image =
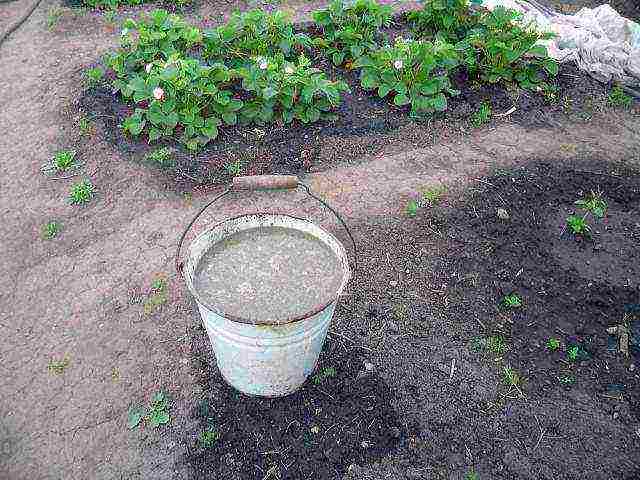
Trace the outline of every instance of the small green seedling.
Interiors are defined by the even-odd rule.
[[[52,373],[59,375],[63,374],[66,369],[70,363],[70,358],[66,354],[62,360],[51,360],[48,366],[48,370]]]
[[[169,405],[168,404],[168,400],[163,392],[157,392],[154,396],[148,410],[146,418],[153,429],[160,425],[167,424],[170,420],[170,416],[168,412]]]
[[[571,385],[575,383],[575,379],[573,376],[569,375],[565,375],[557,377],[559,382],[563,385]]]
[[[503,370],[503,382],[508,386],[519,387],[522,383],[522,379],[520,375],[517,371],[510,367],[505,367]]]
[[[608,101],[612,106],[629,108],[632,104],[633,99],[630,95],[626,94],[622,87],[616,84],[611,90],[608,96]]]
[[[70,192],[69,197],[71,204],[76,205],[81,205],[87,203],[94,197],[95,193],[94,187],[92,183],[88,180],[83,180],[72,185]]]
[[[428,204],[432,206],[438,204],[443,196],[446,192],[446,188],[442,186],[437,186],[422,191],[423,201]]]
[[[78,125],[79,131],[81,136],[87,136],[92,135],[92,134],[94,130],[94,126],[92,122],[86,117],[83,116],[78,119]]]
[[[402,322],[406,321],[409,314],[409,308],[404,303],[398,303],[393,306],[392,310],[392,314],[393,318],[396,322]]]
[[[542,89],[543,95],[546,101],[550,103],[555,102],[558,100],[558,94],[559,90],[556,86],[548,85]]]
[[[567,350],[567,359],[571,362],[577,362],[578,360],[582,360],[586,359],[588,355],[586,351],[579,345],[571,345]]]
[[[54,170],[60,172],[64,172],[70,169],[75,163],[76,151],[72,150],[60,150],[54,154],[53,162],[52,163]]]
[[[158,392],[153,396],[149,405],[146,409],[138,407],[133,407],[128,410],[128,429],[134,429],[144,420],[152,429],[170,422],[169,407],[168,399],[163,392]]]
[[[325,379],[330,378],[334,378],[337,374],[336,369],[333,367],[326,367],[322,369],[322,371],[317,374],[313,377],[313,383],[316,385],[320,385]]]
[[[167,281],[164,276],[160,276],[153,280],[151,287],[151,292],[145,301],[143,307],[144,314],[149,315],[153,313],[161,306],[166,303],[168,299],[167,288]]]
[[[51,221],[42,226],[42,237],[47,240],[50,240],[57,236],[61,229],[61,225],[55,221]]]
[[[570,215],[566,220],[567,225],[571,233],[576,236],[588,236],[591,230],[591,229],[585,218],[580,216],[574,215]]]
[[[236,159],[235,161],[227,163],[224,167],[228,174],[229,174],[233,176],[237,176],[241,174],[244,166],[243,161],[240,159]]]
[[[602,192],[596,192],[592,191],[587,197],[588,198],[578,200],[574,203],[580,208],[588,212],[593,214],[596,218],[603,218],[606,212],[608,206],[606,201],[602,198]]]
[[[410,200],[409,200],[405,208],[405,213],[410,217],[414,217],[417,215],[418,209],[418,203],[416,200],[412,199]]]
[[[495,354],[500,355],[504,354],[506,350],[506,346],[505,341],[503,337],[499,335],[491,336],[486,340],[486,348],[491,352]]]
[[[104,76],[104,71],[99,67],[93,67],[85,70],[85,75],[87,82],[89,86],[97,86],[101,84],[103,80]]]
[[[214,427],[210,427],[200,433],[199,438],[200,445],[205,448],[209,448],[213,447],[220,438],[220,434]]]
[[[487,346],[487,340],[484,338],[480,336],[475,336],[477,337],[472,338],[470,343],[470,347],[473,351],[478,352],[480,352],[484,350]]]
[[[53,7],[48,11],[47,18],[47,28],[52,31],[56,26],[63,14],[63,10],[59,7]]]
[[[546,344],[547,348],[551,351],[557,351],[560,347],[560,342],[558,339],[554,338],[549,338]]]
[[[492,109],[489,103],[485,102],[482,102],[478,110],[473,114],[472,119],[472,123],[475,128],[478,128],[487,123],[488,123],[492,114]]]
[[[168,147],[162,147],[152,151],[145,155],[145,160],[152,163],[164,168],[174,166],[174,150]]]
[[[502,299],[502,305],[507,308],[511,309],[520,308],[522,305],[522,298],[516,293],[512,293],[507,295]]]
[[[464,480],[480,480],[479,474],[473,470],[465,474]]]
[[[159,276],[159,277],[153,280],[151,287],[154,292],[161,292],[165,290],[167,285],[167,281],[166,280],[163,276]]]

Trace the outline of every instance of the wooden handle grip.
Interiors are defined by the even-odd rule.
[[[233,182],[233,190],[284,190],[297,188],[298,182],[298,177],[291,175],[259,175],[257,176],[244,176],[234,177]]]

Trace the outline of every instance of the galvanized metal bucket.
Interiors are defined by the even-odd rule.
[[[326,203],[311,193],[307,186],[301,183],[293,176],[257,176],[253,177],[236,177],[230,188],[203,207],[186,228],[179,242],[176,258],[176,267],[183,276],[189,290],[196,300],[205,327],[211,342],[222,377],[233,387],[246,394],[271,397],[284,396],[297,390],[314,370],[329,328],[337,301],[351,275],[347,252],[341,242],[328,232],[308,220],[278,213],[245,214],[228,219],[211,227],[198,236],[189,246],[186,263],[180,262],[180,250],[188,231],[206,209],[225,195],[238,190],[293,189],[300,186],[334,213],[346,229],[355,249],[355,243],[348,228],[340,216]],[[216,244],[243,230],[272,226],[292,228],[314,236],[325,244],[337,257],[343,270],[343,278],[338,290],[308,311],[299,313],[291,317],[274,320],[244,319],[223,311],[218,307],[207,302],[194,286],[194,276],[204,254]]]

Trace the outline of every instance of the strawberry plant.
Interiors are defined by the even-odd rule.
[[[168,62],[153,65],[145,75],[134,75],[128,83],[122,81],[113,84],[120,91],[124,98],[131,99],[140,106],[121,124],[124,131],[136,136],[141,134],[147,126],[149,142],[180,132],[180,139],[188,149],[194,150],[218,136],[218,128],[222,123],[233,125],[237,120],[237,113],[243,106],[241,101],[233,97],[232,92],[226,88],[231,79],[232,72],[225,66],[219,63],[205,66],[193,58],[186,59],[177,54],[170,57]]]
[[[302,55],[294,62],[287,61],[282,53],[272,57],[263,57],[238,70],[238,74],[242,81],[242,88],[251,93],[252,98],[246,101],[239,113],[242,122],[263,124],[279,119],[289,124],[296,118],[304,123],[313,123],[326,116],[331,109],[339,105],[341,101],[341,93],[349,90],[347,84],[341,81],[330,81],[319,69],[311,67],[311,61]]]
[[[493,84],[501,82],[516,83],[522,88],[532,90],[551,88],[545,80],[558,74],[558,63],[549,57],[546,47],[538,45],[539,41],[553,38],[553,34],[541,33],[531,24],[526,25],[522,24],[522,16],[519,12],[499,6],[492,11],[485,11],[478,17],[478,24],[458,46],[465,52],[464,59],[469,72],[484,82]]]
[[[190,25],[177,15],[171,14],[165,10],[159,9],[151,12],[148,16],[144,16],[139,20],[127,19],[124,23],[124,27],[121,33],[120,43],[121,49],[107,58],[107,66],[114,71],[119,81],[116,81],[116,87],[121,86],[119,82],[125,82],[132,76],[143,72],[156,62],[158,66],[177,54],[186,55],[190,49],[202,43],[202,35],[199,29]]]
[[[113,11],[121,6],[138,6],[150,0],[84,0],[84,4],[90,7],[97,9],[110,9],[108,10]],[[190,0],[171,0],[171,2],[167,1],[165,3],[172,6],[179,7],[183,7],[191,2]]]
[[[385,46],[358,60],[356,66],[362,68],[360,78],[362,87],[368,90],[376,89],[380,98],[384,98],[392,94],[394,103],[398,106],[411,105],[411,115],[416,116],[421,113],[447,110],[447,95],[459,95],[458,91],[453,89],[448,75],[450,71],[459,64],[458,55],[451,45],[438,41],[434,43],[425,41],[405,40],[398,38],[394,46]]]
[[[306,48],[311,46],[311,40],[307,35],[294,32],[293,25],[285,13],[278,11],[271,13],[258,9],[254,9],[243,13],[234,13],[228,22],[214,29],[204,32],[203,37],[205,59],[206,58],[222,62],[231,62],[241,65],[249,61],[256,56],[269,56],[281,53],[288,59],[293,59]]]
[[[135,6],[140,5],[144,3],[144,0],[84,0],[84,4],[92,8],[107,8],[113,10],[117,9],[120,5]]]
[[[89,86],[97,86],[101,84],[103,80],[104,76],[104,71],[99,67],[94,67],[86,70],[85,72],[85,77]]]
[[[473,23],[473,17],[469,5],[469,0],[422,0],[423,5],[422,9],[410,12],[408,18],[417,34],[421,36],[429,36],[433,37],[438,35],[457,40],[462,39]]]
[[[392,9],[389,5],[380,5],[374,0],[357,0],[350,2],[343,0],[333,0],[326,9],[320,10],[313,13],[312,18],[320,27],[322,31],[322,35],[314,39],[314,44],[326,52],[335,65],[341,65],[347,60],[352,61],[378,48],[377,39],[379,30],[391,23]]]

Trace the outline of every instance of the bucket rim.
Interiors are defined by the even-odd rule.
[[[223,225],[243,218],[260,216],[267,217],[284,217],[306,223],[321,231],[336,242],[339,252],[334,252],[338,257],[339,262],[343,270],[342,281],[336,292],[332,294],[329,299],[318,304],[301,314],[276,320],[258,321],[228,313],[204,300],[195,287],[190,276],[183,270],[182,275],[189,291],[195,298],[197,303],[227,320],[237,323],[258,326],[270,326],[285,325],[306,320],[325,310],[338,299],[349,281],[352,274],[348,259],[348,255],[342,242],[321,226],[307,219],[283,213],[273,212],[255,212],[242,214],[222,220],[212,225],[201,233],[189,244],[188,251],[190,252],[191,246],[201,238],[207,235],[213,230],[219,228]]]

